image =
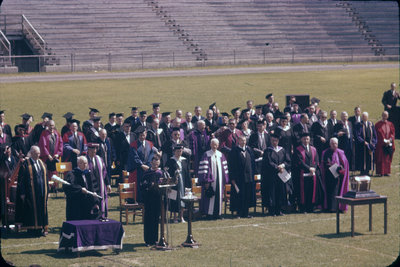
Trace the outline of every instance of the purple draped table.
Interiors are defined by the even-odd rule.
[[[61,230],[58,251],[66,250],[70,250],[73,252],[78,252],[90,250],[97,250],[108,249],[110,248],[116,251],[122,250],[123,244],[124,231],[121,223],[110,219],[104,223],[98,220],[82,220],[68,221],[64,222]]]

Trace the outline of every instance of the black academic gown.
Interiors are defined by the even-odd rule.
[[[66,221],[75,220],[88,220],[96,218],[96,214],[91,214],[91,210],[96,204],[99,205],[100,201],[95,197],[91,195],[82,193],[82,188],[85,188],[89,191],[94,192],[91,176],[88,170],[83,171],[76,167],[74,170],[66,174],[65,180],[72,185],[63,185],[63,189],[66,195]]]
[[[140,185],[143,193],[144,203],[145,208],[144,221],[144,240],[146,244],[153,245],[157,242],[158,238],[158,227],[159,219],[161,211],[161,196],[160,192],[157,187],[159,183],[161,177],[163,177],[163,174],[161,170],[154,170],[148,169],[143,175],[142,180]]]
[[[228,155],[228,161],[229,177],[232,184],[234,180],[239,190],[239,193],[237,193],[233,184],[232,185],[230,204],[230,209],[232,212],[236,211],[240,217],[247,217],[249,207],[254,207],[256,199],[255,194],[255,183],[254,179],[255,167],[255,162],[254,155],[250,147],[246,146],[245,153],[245,158],[243,155],[242,150],[239,146],[234,146]]]
[[[19,171],[18,179],[17,192],[16,215],[16,222],[22,222],[22,226],[28,229],[41,229],[48,225],[47,201],[48,199],[48,183],[46,175],[46,168],[44,164],[41,160],[38,160],[40,171],[36,170],[33,159],[29,158],[24,162]],[[21,198],[22,195],[26,195],[24,199]]]
[[[263,206],[268,207],[270,214],[275,215],[280,215],[281,211],[281,208],[287,204],[287,198],[286,183],[283,182],[278,175],[279,171],[278,166],[284,163],[286,171],[290,172],[290,159],[287,155],[284,148],[278,146],[277,151],[272,147],[268,147],[264,155],[262,162],[262,198]]]
[[[311,128],[311,132],[313,139],[313,144],[314,146],[317,150],[319,158],[321,158],[322,152],[323,151],[329,147],[329,139],[328,124],[325,126],[322,125],[322,122],[318,121],[313,123]],[[325,139],[325,143],[321,141],[321,137]]]
[[[158,133],[152,128],[150,128],[147,132],[146,140],[151,141],[156,148],[160,151],[167,139],[167,135],[163,129],[161,132],[162,133]]]
[[[255,133],[252,133],[249,139],[248,145],[253,149],[253,151],[255,158],[256,164],[256,168],[255,173],[257,174],[261,174],[262,157],[264,152],[270,144],[270,140],[269,136],[267,132],[264,132],[264,147],[263,147],[261,142],[260,141],[258,132],[253,132]]]

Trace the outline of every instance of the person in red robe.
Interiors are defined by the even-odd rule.
[[[388,121],[389,114],[386,110],[382,114],[382,120],[378,121],[375,125],[375,129],[377,134],[377,142],[375,154],[376,166],[376,172],[378,176],[390,176],[391,170],[391,164],[393,156],[395,149],[395,142],[394,144],[395,136],[395,130],[394,126],[392,122]]]

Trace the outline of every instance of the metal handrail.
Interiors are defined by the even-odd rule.
[[[11,45],[9,41],[2,31],[0,29],[0,41],[2,45],[7,52],[9,57],[11,57]]]
[[[42,37],[33,26],[29,21],[23,13],[22,15],[22,31],[24,31],[24,23],[28,23],[26,24],[30,27],[26,28],[26,29],[29,33],[33,35],[34,38],[33,39],[38,46],[39,44],[40,50],[44,52],[46,49],[46,43]],[[32,30],[33,32],[35,34],[32,34]]]

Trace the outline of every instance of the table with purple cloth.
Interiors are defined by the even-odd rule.
[[[61,230],[58,251],[69,250],[73,252],[78,252],[90,250],[97,250],[108,249],[110,248],[117,251],[122,250],[123,244],[124,231],[121,223],[113,220],[104,221],[104,222],[97,220],[76,220],[74,221],[68,221],[64,222]]]

